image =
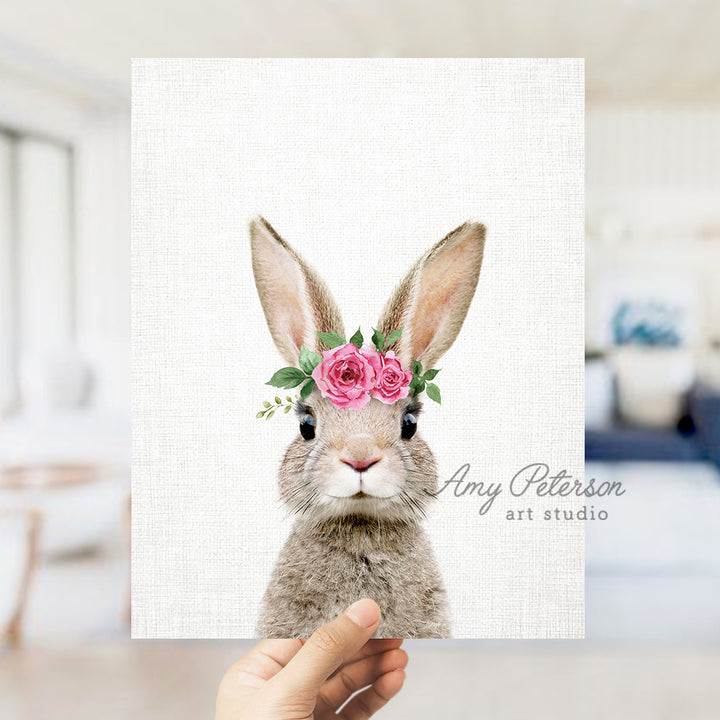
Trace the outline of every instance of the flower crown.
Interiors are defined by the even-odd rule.
[[[400,339],[403,328],[391,331],[386,338],[381,331],[373,329],[372,340],[373,346],[364,346],[364,339],[360,329],[348,340],[336,333],[316,333],[329,349],[321,354],[301,347],[298,363],[299,367],[286,367],[278,370],[266,384],[279,388],[290,389],[300,386],[300,398],[305,401],[315,387],[337,407],[359,409],[365,406],[373,397],[387,404],[391,404],[412,394],[416,396],[425,391],[430,399],[441,404],[440,389],[432,382],[438,373],[439,369],[430,369],[423,372],[422,364],[417,360],[412,361],[412,371],[405,370],[393,351],[387,349]],[[288,395],[284,401],[279,397],[275,397],[275,404],[268,401],[264,402],[264,409],[257,413],[257,418],[271,418],[280,407],[288,414],[295,401]]]

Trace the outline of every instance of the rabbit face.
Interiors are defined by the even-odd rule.
[[[315,389],[299,409],[302,430],[287,450],[280,472],[281,495],[292,511],[321,522],[334,517],[355,516],[411,522],[423,517],[437,484],[436,464],[428,446],[413,430],[421,404],[411,397],[387,405],[373,398],[362,409],[338,408]],[[477,223],[466,223],[449,234],[421,257],[392,293],[376,327],[387,337],[393,330],[404,328],[401,337],[389,347],[408,369],[415,358],[430,369],[453,343],[464,320],[476,288],[484,251],[485,227]],[[313,269],[260,217],[250,223],[253,270],[262,307],[275,345],[288,363],[297,367],[301,346],[319,352],[326,350],[317,333],[336,333],[345,337],[341,316],[328,289]]]
[[[339,409],[315,390],[306,403],[297,405],[300,424],[310,424],[315,433],[305,431],[289,446],[280,473],[280,490],[282,498],[291,511],[318,521],[349,515],[390,520],[417,521],[423,517],[436,489],[437,479],[436,465],[430,449],[414,430],[422,404],[411,398],[389,405],[373,399],[361,410]]]

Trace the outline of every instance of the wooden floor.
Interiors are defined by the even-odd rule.
[[[460,642],[435,645],[428,641],[406,644],[410,655],[407,684],[402,693],[377,717],[392,718],[481,718],[485,720],[588,720],[616,718],[639,720],[709,720],[717,718],[720,706],[720,651],[685,651],[593,649],[583,642],[545,643],[516,643],[514,650],[488,643]],[[129,720],[195,720],[212,717],[215,689],[224,669],[251,645],[245,642],[149,641],[119,641],[115,643],[48,649],[28,649],[0,654],[0,717],[4,720]]]

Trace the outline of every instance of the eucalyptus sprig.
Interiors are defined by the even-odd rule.
[[[279,396],[275,396],[274,403],[267,401],[263,402],[264,409],[260,411],[256,414],[256,418],[260,419],[263,418],[268,419],[274,415],[276,411],[278,411],[282,409],[285,414],[289,413],[293,407],[297,396],[294,400],[291,396],[286,396],[284,400]]]

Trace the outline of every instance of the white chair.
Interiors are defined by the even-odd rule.
[[[31,510],[0,510],[0,597],[0,647],[7,645],[15,647],[21,644],[23,617],[30,593],[34,573],[37,568],[41,519],[39,512]]]

